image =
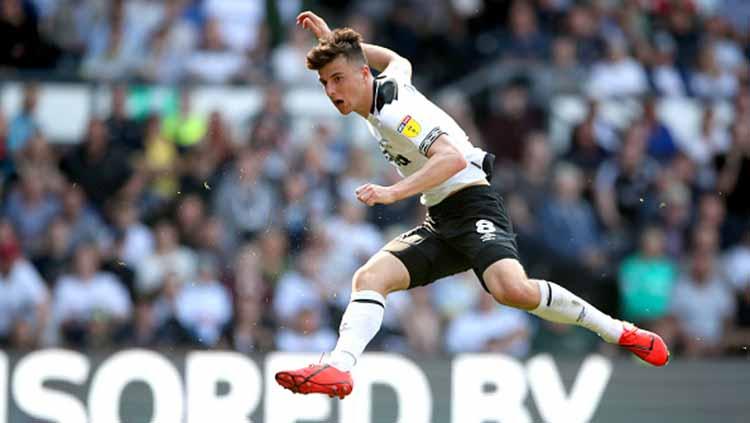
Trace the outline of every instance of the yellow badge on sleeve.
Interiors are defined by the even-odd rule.
[[[406,115],[402,120],[399,125],[397,131],[410,138],[416,137],[421,131],[421,125],[414,119],[410,115]]]

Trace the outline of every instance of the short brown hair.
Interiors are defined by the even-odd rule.
[[[334,30],[328,35],[320,39],[318,45],[309,51],[306,57],[306,64],[308,69],[315,70],[319,70],[337,58],[342,55],[349,61],[353,60],[365,64],[366,60],[362,45],[362,37],[358,32],[350,28],[340,28]]]

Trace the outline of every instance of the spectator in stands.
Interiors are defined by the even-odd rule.
[[[91,244],[81,244],[76,248],[73,260],[73,267],[70,273],[63,276],[55,283],[53,309],[54,318],[60,328],[62,337],[66,345],[79,347],[107,345],[111,342],[115,333],[131,316],[131,300],[121,281],[111,274],[100,271],[100,257],[96,247]]]
[[[688,93],[688,85],[686,79],[686,75],[677,68],[675,60],[675,51],[676,47],[673,38],[666,32],[658,32],[654,38],[654,48],[652,60],[652,65],[648,70],[649,81],[658,94],[665,97],[685,97]]]
[[[202,148],[201,154],[209,154],[213,156],[215,161],[223,166],[233,155],[236,146],[233,139],[231,129],[228,123],[224,118],[220,110],[214,110],[209,114],[207,128],[204,139],[199,144]]]
[[[200,143],[197,147],[188,152],[182,159],[183,167],[180,177],[180,182],[179,191],[184,194],[197,194],[205,203],[210,204],[215,189],[219,188],[222,175],[219,171],[224,171],[230,167],[228,160],[226,165],[218,160],[219,158],[214,150],[206,144]]]
[[[486,352],[490,351],[507,354],[520,358],[529,354],[531,331],[529,316],[525,312],[496,304],[489,295],[481,294],[474,308],[458,316],[450,322],[445,335],[445,342],[446,350],[451,353],[472,352]]]
[[[376,177],[373,168],[372,157],[369,151],[360,147],[354,147],[349,150],[349,156],[345,170],[339,175],[338,175],[337,197],[343,199],[350,198],[357,188],[367,183]]]
[[[640,250],[630,255],[621,262],[619,269],[620,308],[623,319],[630,321],[640,326],[647,327],[661,334],[667,333],[664,326],[670,310],[670,301],[678,271],[675,262],[666,255],[665,240],[665,233],[658,226],[650,226],[645,228],[641,235]]]
[[[278,81],[288,87],[292,86],[301,87],[316,87],[319,83],[314,72],[309,72],[304,66],[300,66],[300,63],[304,63],[307,52],[311,46],[309,35],[304,31],[299,29],[295,26],[290,26],[287,36],[287,40],[272,51],[271,56],[271,62],[273,74]]]
[[[187,89],[182,89],[179,96],[180,106],[179,111],[164,117],[161,127],[163,136],[169,141],[174,143],[182,150],[190,148],[203,140],[207,130],[207,122],[205,117],[193,111],[191,92]]]
[[[276,346],[280,351],[289,352],[310,352],[327,351],[336,345],[337,333],[329,327],[321,325],[321,311],[313,307],[304,306],[295,315],[291,326],[283,327],[277,332],[276,339]]]
[[[340,200],[339,207],[339,213],[334,215],[324,224],[326,235],[332,253],[326,267],[337,270],[331,273],[330,278],[336,278],[327,281],[338,294],[339,299],[347,300],[351,293],[351,275],[385,244],[383,237],[376,227],[365,220],[367,210],[364,204],[352,198]]]
[[[436,104],[454,119],[465,132],[473,145],[480,147],[484,147],[485,143],[477,123],[475,114],[466,94],[456,89],[444,90],[436,97]]]
[[[582,174],[579,169],[569,164],[562,163],[557,165],[554,176],[554,188],[551,194],[539,212],[540,236],[547,247],[561,257],[592,269],[600,269],[608,262],[603,250],[603,243],[597,224],[595,214],[592,207],[583,196]]]
[[[643,103],[643,111],[642,122],[647,132],[647,154],[659,161],[666,162],[673,158],[677,151],[676,143],[669,129],[659,118],[657,114],[657,100],[653,97],[647,97]]]
[[[184,246],[180,245],[176,227],[168,220],[158,222],[154,229],[156,243],[154,252],[144,258],[136,264],[138,292],[143,295],[153,294],[162,288],[164,278],[170,273],[176,275],[176,282],[180,285],[195,280],[195,252]]]
[[[729,219],[737,222],[750,216],[750,197],[745,193],[750,192],[750,122],[743,120],[737,120],[734,124],[732,134],[732,144],[726,154],[718,157],[716,161],[718,174],[716,189],[725,196]]]
[[[722,267],[727,275],[732,285],[737,306],[736,321],[739,329],[733,333],[729,334],[732,338],[730,341],[731,345],[746,345],[750,344],[750,226],[744,230],[740,243],[739,243],[727,251],[722,260]]]
[[[136,266],[152,254],[154,250],[154,238],[150,229],[140,221],[135,205],[129,202],[123,201],[117,201],[112,204],[111,211],[111,217],[114,228],[114,232],[113,237],[115,240],[118,258],[131,266]]]
[[[280,86],[272,84],[265,87],[262,107],[252,119],[250,135],[247,144],[253,148],[268,150],[269,160],[285,162],[291,153],[290,127],[292,123],[291,116],[284,106],[284,93]],[[281,163],[273,163],[274,167],[270,170],[268,160],[265,166],[268,176],[275,179],[280,178],[279,174],[288,172],[288,168]],[[330,136],[332,131],[324,124],[317,124],[312,136],[318,136],[325,141]]]
[[[405,333],[409,349],[414,354],[421,356],[435,356],[441,351],[441,335],[442,331],[440,317],[436,312],[431,300],[432,289],[426,287],[425,288],[415,289],[409,292],[411,299],[410,305],[406,312],[402,314],[401,324]]]
[[[0,112],[0,190],[2,190],[2,184],[6,176],[11,174],[13,171],[13,161],[8,146],[8,123],[1,109]]]
[[[80,60],[85,54],[91,29],[107,15],[109,8],[113,2],[102,2],[98,0],[64,0],[48,1],[42,0],[38,3],[44,3],[49,12],[41,23],[41,27],[48,39],[54,40],[57,45],[62,49],[62,57],[57,64],[67,71],[77,70]]]
[[[543,132],[531,132],[524,141],[522,157],[520,163],[506,170],[505,166],[496,168],[494,181],[504,195],[518,195],[534,213],[538,212],[542,207],[551,188],[552,180],[552,174],[551,169],[554,157],[546,136]]]
[[[82,242],[94,242],[99,246],[103,248],[108,247],[111,242],[111,237],[109,233],[109,229],[103,221],[101,217],[95,210],[91,208],[87,202],[86,195],[79,185],[72,184],[68,184],[65,188],[62,194],[62,208],[60,217],[65,224],[68,225],[70,233],[70,247],[73,247]]]
[[[570,7],[565,16],[565,32],[572,37],[577,51],[577,56],[580,62],[587,66],[592,64],[600,58],[605,50],[603,41],[600,35],[600,21],[598,21],[593,7],[584,3],[576,3]]]
[[[488,151],[496,155],[497,162],[513,161],[517,162],[520,158],[523,147],[521,140],[525,140],[530,132],[543,129],[545,125],[545,116],[543,112],[530,104],[528,82],[525,78],[518,77],[514,79],[504,87],[496,89],[493,94],[493,100],[492,109],[482,128],[483,139],[486,144]]]
[[[18,186],[10,192],[3,208],[4,213],[17,230],[25,252],[33,255],[39,252],[44,241],[46,230],[53,218],[59,213],[61,206],[58,196],[45,189],[44,182],[40,177],[24,169],[20,169],[20,180]]]
[[[514,2],[510,8],[509,17],[509,31],[500,37],[500,55],[502,59],[512,61],[526,61],[533,62],[540,61],[548,55],[549,46],[549,42],[546,35],[539,28],[534,8],[529,2],[520,0]]]
[[[303,175],[293,173],[283,180],[282,194],[283,212],[281,217],[289,242],[292,251],[299,251],[303,246],[307,230],[306,228],[311,224],[312,212],[309,201],[307,200],[308,186]]]
[[[683,140],[680,146],[682,151],[694,162],[702,168],[710,168],[713,164],[716,156],[727,152],[731,143],[730,133],[717,121],[715,107],[707,104],[704,108],[702,118],[700,125],[700,132],[697,137]]]
[[[628,129],[621,149],[616,158],[610,159],[602,163],[596,176],[595,185],[595,193],[596,205],[599,215],[608,229],[616,231],[632,227],[640,222],[643,213],[644,203],[648,198],[651,202],[650,194],[659,171],[659,165],[645,154],[647,133],[645,127],[640,124],[635,124]]]
[[[111,110],[110,115],[105,122],[108,131],[114,144],[122,147],[130,152],[143,148],[143,128],[136,120],[131,117],[127,109],[127,101],[128,89],[126,85],[118,84],[111,88]]]
[[[138,38],[139,34],[126,24],[124,5],[125,1],[117,0],[112,3],[107,17],[93,28],[82,64],[82,72],[86,77],[97,80],[113,81],[125,79],[136,68],[139,59],[144,54],[141,50],[142,46]]]
[[[603,99],[638,96],[644,94],[648,88],[648,83],[645,71],[641,63],[632,58],[628,53],[628,47],[624,39],[613,38],[608,41],[607,48],[607,59],[595,64],[591,71],[587,89],[588,94],[597,99]]]
[[[224,41],[221,29],[221,22],[210,18],[205,21],[202,31],[202,39],[197,48],[188,58],[185,65],[186,74],[188,79],[194,81],[216,83],[228,83],[238,80],[246,65],[246,60],[242,53],[231,49]]]
[[[43,181],[44,188],[46,191],[58,194],[62,192],[66,182],[58,167],[58,159],[47,139],[41,132],[37,131],[32,136],[21,151],[19,151],[15,158],[15,168],[30,172]]]
[[[49,307],[49,294],[43,280],[32,264],[24,257],[12,226],[7,220],[0,220],[0,347],[25,348],[31,348],[40,346],[41,336],[47,323],[47,319]]]
[[[258,48],[263,43],[263,23],[267,13],[265,3],[261,2],[255,2],[216,0],[205,0],[202,5],[202,11],[209,20],[216,20],[219,33],[231,49],[241,53],[246,53]]]
[[[145,298],[135,302],[133,310],[133,317],[118,335],[118,341],[122,344],[134,347],[153,347],[158,345],[159,341],[159,330],[158,321],[155,315],[155,311],[153,301],[149,298]]]
[[[200,248],[203,234],[201,230],[207,219],[206,214],[206,206],[201,197],[195,194],[186,194],[179,197],[177,201],[174,219],[179,236],[178,236],[180,243],[192,249]]]
[[[706,44],[701,48],[697,68],[690,80],[690,85],[693,92],[698,98],[705,100],[724,100],[732,98],[737,92],[739,88],[737,77],[728,69],[719,65],[716,59],[716,52],[713,44]]]
[[[560,36],[553,41],[552,46],[552,59],[550,65],[541,70],[541,76],[540,87],[537,89],[540,95],[562,95],[566,94],[573,95],[580,93],[587,78],[587,71],[585,67],[580,64],[576,55],[576,47],[572,38],[565,36]]]
[[[662,192],[659,207],[658,217],[665,239],[665,249],[667,256],[674,260],[680,259],[687,250],[686,234],[691,221],[691,210],[692,196],[690,191],[683,183],[673,183]]]
[[[225,220],[229,232],[248,240],[253,239],[272,222],[273,218],[272,214],[276,204],[275,194],[271,185],[264,180],[261,175],[263,159],[263,153],[245,149],[240,153],[231,170],[225,174],[221,181],[214,199],[214,206],[217,213]]]
[[[260,236],[258,241],[259,255],[259,261],[258,266],[263,280],[270,286],[276,286],[280,279],[289,269],[289,261],[290,253],[288,245],[288,238],[278,227],[271,227]]]
[[[106,126],[102,120],[95,118],[90,120],[85,141],[78,145],[61,160],[61,168],[71,182],[78,184],[82,187],[93,204],[98,210],[103,210],[106,200],[118,192],[126,183],[132,174],[132,170],[126,156],[117,146],[112,144]]]
[[[718,16],[706,16],[703,27],[705,32],[703,42],[713,45],[714,51],[715,59],[719,67],[738,77],[746,73],[748,65],[748,58],[743,51],[742,41],[740,37],[733,34],[728,22]]]
[[[232,301],[229,292],[217,279],[217,269],[216,264],[210,257],[202,256],[198,262],[198,270],[196,279],[183,283],[175,300],[176,316],[179,322],[188,332],[192,341],[200,345],[211,347],[218,343],[222,334],[233,317]]]
[[[686,269],[679,279],[673,294],[671,311],[677,321],[685,354],[691,357],[710,356],[722,353],[724,337],[728,330],[733,327],[735,315],[735,299],[730,285],[723,273],[716,265],[715,256],[715,251],[698,249],[694,249],[691,253]]]
[[[164,137],[161,131],[162,124],[158,115],[152,115],[147,120],[144,133],[144,147],[139,170],[143,172],[149,183],[148,190],[161,202],[169,201],[177,195],[178,187],[177,171],[179,164],[178,150],[174,143]]]
[[[726,208],[723,198],[715,192],[705,192],[698,198],[696,214],[694,221],[697,226],[706,227],[716,232],[719,236],[719,246],[722,250],[730,244],[734,244],[740,240],[741,233],[735,233],[737,228],[731,228],[726,223]]]
[[[166,39],[166,49],[176,55],[187,55],[194,47],[197,41],[197,30],[194,20],[190,18],[190,12],[198,6],[186,0],[173,0],[168,2],[164,6],[164,15],[160,25],[167,30]]]
[[[233,257],[236,251],[229,242],[229,238],[223,221],[214,215],[209,215],[204,219],[203,224],[199,231],[197,242],[195,249],[201,254],[208,255],[214,258],[221,268],[220,272],[223,280],[227,273],[232,273]]]
[[[264,304],[264,309],[270,309],[270,301],[273,296],[273,289],[276,285],[275,283],[271,284],[265,280],[261,267],[263,257],[260,253],[259,247],[252,243],[247,243],[238,248],[238,252],[231,263],[234,274],[229,278],[232,282],[233,291],[238,301],[243,298],[255,297],[259,297]],[[264,317],[274,320],[273,313],[268,312]]]
[[[48,69],[54,67],[60,54],[59,49],[47,40],[40,32],[36,11],[32,4],[18,0],[3,0],[0,4],[0,66],[5,67],[9,66],[21,69]]]
[[[718,13],[727,20],[728,24],[739,34],[746,34],[750,28],[750,4],[749,4],[743,0],[722,0],[718,6]]]
[[[296,317],[306,308],[323,309],[329,297],[328,292],[327,281],[322,281],[320,269],[322,257],[310,248],[297,255],[294,268],[286,272],[280,279],[274,291],[273,304],[273,310],[278,323],[282,325],[290,326],[294,324]],[[347,296],[344,301],[349,301]]]
[[[183,75],[184,67],[184,58],[187,51],[180,54],[169,49],[168,41],[169,31],[169,26],[161,26],[152,34],[147,42],[148,44],[147,53],[137,65],[136,73],[143,79],[151,83],[173,84],[179,81]]]
[[[684,72],[694,65],[699,47],[700,39],[701,35],[699,25],[699,21],[695,18],[693,10],[688,2],[666,2],[661,9],[662,16],[666,23],[666,27],[675,43],[676,49],[676,62],[679,69]]]
[[[180,81],[184,73],[184,62],[194,48],[197,41],[197,29],[195,23],[189,17],[190,8],[197,8],[198,4],[189,5],[187,0],[174,0],[165,2],[159,22],[155,24],[152,30],[147,32],[149,47],[148,54],[140,65],[138,74],[147,81],[162,83],[174,83]]]
[[[587,181],[591,181],[602,162],[609,156],[608,152],[597,139],[597,127],[602,127],[598,123],[596,110],[598,107],[594,101],[589,106],[589,111],[583,121],[573,129],[571,142],[568,150],[562,158],[578,167],[584,172]],[[600,130],[599,133],[604,132],[606,138],[611,134],[609,127],[604,126],[604,131]]]
[[[327,141],[321,138],[313,138],[303,149],[302,153],[296,156],[296,164],[295,168],[304,175],[309,187],[308,198],[312,212],[312,220],[315,222],[321,222],[334,211],[337,199],[335,189],[337,181],[337,176],[331,168],[332,167],[328,160],[329,153]]]
[[[39,254],[33,258],[33,264],[49,287],[52,287],[55,282],[67,271],[74,245],[71,241],[71,227],[61,218],[57,216],[50,224],[47,231],[47,238],[45,243]]]
[[[272,324],[269,320],[262,300],[262,296],[242,296],[237,298],[236,305],[237,315],[229,332],[230,342],[231,347],[235,350],[242,353],[252,353],[272,351],[274,346],[274,334],[272,328]]]
[[[32,83],[24,86],[22,107],[18,114],[11,120],[8,129],[7,144],[6,148],[12,157],[21,151],[32,136],[41,129],[37,119],[36,110],[38,101],[39,89],[36,84]]]

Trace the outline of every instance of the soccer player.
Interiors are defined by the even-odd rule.
[[[549,281],[529,279],[519,261],[514,233],[501,198],[489,185],[492,156],[471,144],[456,122],[411,85],[411,62],[388,49],[364,43],[357,32],[348,28],[331,30],[323,19],[307,10],[297,17],[297,24],[314,34],[320,42],[306,54],[307,68],[316,71],[327,95],[341,114],[357,113],[365,119],[383,154],[405,178],[390,186],[366,184],[356,189],[357,199],[368,205],[392,203],[419,193],[428,213],[424,223],[389,242],[353,275],[351,301],[341,320],[337,345],[321,362],[301,369],[276,373],[276,382],[297,394],[321,393],[342,399],[354,389],[350,372],[367,345],[379,330],[383,319],[385,298],[389,293],[425,285],[443,277],[470,269],[474,270],[483,288],[501,304],[522,309],[549,321],[578,325],[594,331],[606,342],[619,344],[653,366],[664,366],[668,361],[670,352],[660,336],[608,316],[561,286]],[[371,67],[381,73],[375,78],[370,71]]]

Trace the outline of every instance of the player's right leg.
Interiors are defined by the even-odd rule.
[[[341,320],[337,345],[324,362],[296,370],[277,372],[276,377],[277,383],[293,392],[305,394],[314,393],[323,393],[332,397],[337,396],[342,399],[352,391],[353,383],[350,372],[363,352],[366,346],[379,331],[383,318],[385,306],[385,297],[391,292],[408,289],[410,280],[409,273],[403,262],[391,253],[381,251],[375,255],[355,273],[353,278],[351,300]]]
[[[655,366],[664,366],[669,361],[669,350],[663,340],[658,334],[638,328],[631,324],[613,318],[561,286],[549,281],[529,279],[518,260],[511,258],[504,258],[497,261],[482,271],[483,280],[488,290],[499,303],[523,309],[543,319],[554,322],[581,326],[595,332],[606,342],[620,345],[633,353],[644,361]],[[487,248],[484,254],[492,254]]]

